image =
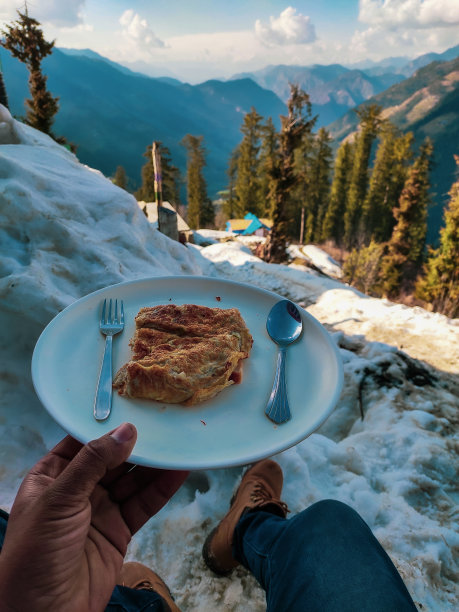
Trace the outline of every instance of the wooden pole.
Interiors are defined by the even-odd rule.
[[[303,244],[304,234],[304,222],[305,210],[303,206],[301,213],[301,218],[300,237],[300,244]]]
[[[161,164],[161,160],[158,143],[153,142],[152,149],[152,158],[154,170],[154,181],[155,201],[157,205],[158,231],[161,231],[160,213],[160,209],[162,206],[162,183]]]

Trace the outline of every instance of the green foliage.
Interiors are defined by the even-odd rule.
[[[211,203],[207,195],[207,189],[205,180],[203,174],[203,169],[205,165],[205,150],[203,144],[203,136],[198,137],[187,133],[181,143],[187,150],[187,201],[188,223],[191,229],[196,229],[201,228],[213,223],[214,219],[214,211]]]
[[[10,51],[12,55],[24,63],[29,71],[29,88],[32,98],[26,100],[27,111],[26,122],[35,128],[52,136],[51,127],[58,109],[58,98],[54,98],[46,88],[47,77],[43,75],[41,67],[42,60],[51,53],[54,46],[54,42],[45,41],[39,22],[28,16],[27,7],[24,13],[17,11],[19,17],[16,21],[9,25],[1,32],[5,38],[0,43],[5,48]]]
[[[453,185],[449,193],[450,200],[444,214],[445,224],[440,233],[440,245],[438,249],[431,251],[424,269],[424,276],[417,281],[416,288],[416,296],[432,304],[434,309],[450,317],[454,318],[459,316],[459,179]],[[456,156],[456,161],[459,165],[459,157]]]
[[[334,166],[332,183],[330,193],[330,197],[323,221],[322,232],[322,239],[325,240],[332,238],[336,244],[341,245],[344,234],[344,225],[343,221],[347,203],[347,199],[353,160],[353,147],[347,140],[341,144],[338,150]]]
[[[272,170],[272,194],[274,205],[272,220],[273,226],[265,246],[264,258],[270,262],[282,262],[285,257],[285,249],[289,228],[289,213],[291,209],[292,199],[298,180],[298,176],[295,172],[295,153],[308,133],[311,133],[315,120],[311,115],[311,107],[309,96],[296,85],[291,85],[291,94],[287,104],[288,115],[281,117],[281,130],[279,136],[279,143],[277,163]]]
[[[441,225],[444,206],[444,196],[450,188],[455,176],[454,154],[458,154],[459,130],[458,112],[459,106],[459,88],[457,82],[453,85],[455,76],[459,70],[459,57],[450,61],[434,62],[418,70],[410,77],[394,85],[370,99],[390,113],[390,121],[404,132],[411,131],[414,135],[414,142],[418,144],[427,136],[432,139],[435,150],[435,164],[431,172],[431,183],[436,190],[431,192],[433,206],[429,211],[429,220],[427,240],[431,243],[437,242]],[[356,130],[359,117],[351,111],[329,126],[332,137],[341,140]]]
[[[210,198],[206,197],[202,202],[200,214],[200,227],[205,228],[213,228],[215,221],[215,210],[212,202]]]
[[[253,107],[250,112],[245,115],[241,130],[243,134],[243,139],[238,148],[237,169],[236,181],[234,186],[236,197],[236,207],[235,211],[236,217],[243,217],[248,211],[260,216],[262,209],[262,205],[260,197],[260,185],[258,175],[259,161],[258,156],[260,148],[261,124],[262,118]]]
[[[157,143],[161,160],[162,186],[162,195],[163,201],[167,201],[176,207],[180,204],[180,191],[181,177],[179,169],[173,165],[169,149],[160,142]],[[135,196],[138,201],[152,202],[156,199],[154,184],[154,168],[152,158],[152,146],[150,143],[143,155],[147,160],[141,170],[142,184],[140,188],[135,192]]]
[[[348,247],[355,245],[358,241],[358,232],[363,204],[367,193],[369,174],[369,164],[371,153],[372,145],[377,136],[382,124],[381,114],[382,108],[374,104],[362,107],[356,111],[360,120],[360,131],[356,138],[355,146],[354,161],[350,181],[347,204],[344,220],[345,230],[345,242]]]
[[[312,139],[310,157],[306,175],[304,179],[307,187],[304,201],[300,203],[305,206],[306,211],[305,220],[304,237],[306,242],[320,242],[322,231],[322,225],[329,198],[331,165],[332,153],[330,143],[331,140],[328,131],[321,127],[316,137]]]
[[[394,215],[396,222],[391,238],[388,244],[388,252],[382,261],[381,276],[384,293],[390,297],[397,296],[401,290],[411,290],[411,286],[422,262],[427,228],[427,214],[430,160],[433,152],[431,142],[426,142],[421,148],[420,154],[410,170],[401,195],[398,208],[394,209]]]
[[[278,136],[272,119],[268,118],[266,122],[261,128],[261,141],[258,172],[259,180],[260,204],[261,216],[271,218],[274,207],[273,192],[274,188],[273,181],[273,170],[277,164],[278,146]]]
[[[343,268],[344,280],[366,294],[377,296],[381,296],[380,276],[381,262],[385,249],[385,245],[371,241],[368,246],[360,249],[353,249],[346,259]]]
[[[125,190],[127,189],[127,179],[126,172],[124,168],[125,167],[118,165],[120,166],[117,166],[115,174],[112,180],[113,183],[119,187]]]
[[[372,170],[368,192],[363,204],[360,224],[361,232],[367,242],[373,239],[380,242],[384,242],[390,239],[394,226],[395,221],[393,211],[397,206],[407,175],[407,167],[413,156],[411,147],[413,139],[412,133],[401,135],[394,126],[387,122],[382,129],[382,137],[376,153],[375,163]]]
[[[0,103],[8,109],[9,107],[8,98],[5,84],[4,80],[3,75],[1,60],[0,61]]]
[[[270,117],[263,125],[261,116],[252,108],[251,112],[246,114],[241,129],[244,135],[242,142],[233,152],[230,158],[228,170],[229,181],[228,190],[229,194],[223,209],[225,215],[229,218],[242,218],[247,212],[251,212],[260,217],[271,217],[274,205],[273,198],[273,169],[276,165],[278,152],[278,136],[273,122]]]
[[[223,205],[223,212],[225,216],[229,219],[236,218],[236,212],[237,208],[235,190],[235,185],[236,181],[238,160],[239,152],[238,146],[233,152],[230,158],[229,164],[227,172],[229,178],[228,191],[228,196]]]

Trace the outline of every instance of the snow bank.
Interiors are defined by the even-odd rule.
[[[0,133],[4,144],[0,145],[0,242],[1,246],[0,275],[1,369],[2,399],[0,415],[2,493],[0,503],[9,506],[26,467],[43,453],[62,433],[44,411],[34,393],[30,375],[30,361],[34,345],[43,328],[59,311],[78,298],[99,288],[129,279],[160,275],[202,274],[199,253],[189,251],[181,244],[171,241],[151,227],[132,196],[112,184],[99,173],[80,164],[75,156],[43,134],[13,121],[5,109],[1,106]],[[208,262],[203,260],[208,275],[212,273]]]
[[[233,238],[237,235],[233,233],[221,230],[201,229],[199,230],[194,230],[193,235],[195,244],[204,246],[217,243],[221,240]]]
[[[0,238],[2,246],[0,290],[0,322],[2,326],[0,378],[1,395],[0,412],[0,505],[8,510],[25,471],[63,434],[35,398],[29,373],[32,350],[40,331],[57,312],[74,300],[105,285],[139,277],[169,274],[209,274],[246,282],[275,291],[304,305],[329,327],[345,361],[345,384],[339,405],[320,431],[277,457],[285,473],[284,498],[294,513],[320,498],[336,498],[351,504],[368,522],[400,570],[411,593],[423,610],[454,611],[459,539],[454,519],[457,464],[454,449],[457,418],[457,324],[441,316],[368,298],[334,281],[292,266],[269,265],[257,259],[239,242],[183,247],[153,230],[131,196],[110,183],[99,173],[79,164],[74,156],[44,136],[15,122],[0,108]],[[243,612],[265,610],[264,594],[245,570],[237,569],[230,578],[217,578],[205,568],[200,551],[206,534],[226,511],[232,490],[241,478],[241,468],[193,473],[174,499],[135,536],[128,556],[152,566],[167,580],[183,612],[221,610]],[[417,362],[410,356],[423,334],[429,361]],[[403,340],[404,350],[388,336],[392,333]],[[449,370],[439,365],[449,359]]]
[[[301,255],[303,256],[310,262],[325,273],[335,278],[342,278],[343,274],[341,267],[333,258],[320,248],[314,245],[306,245],[300,248]]]

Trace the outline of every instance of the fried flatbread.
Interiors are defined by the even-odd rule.
[[[237,308],[221,309],[189,304],[180,306],[169,304],[141,309],[135,319],[136,331],[130,342],[133,358],[119,370],[115,377],[113,385],[121,395],[136,398],[147,398],[168,403],[184,403],[192,405],[212,397],[226,387],[241,380],[241,361],[249,356],[253,340]]]

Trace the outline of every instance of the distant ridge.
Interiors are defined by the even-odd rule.
[[[250,78],[263,88],[270,89],[284,101],[288,99],[290,91],[290,83],[296,83],[309,94],[312,105],[313,114],[318,114],[318,126],[323,126],[330,123],[364,101],[405,78],[401,75],[391,74],[385,74],[377,76],[368,76],[363,70],[350,69],[338,64],[330,65],[313,65],[309,67],[290,65],[269,66],[259,71],[234,75],[233,79],[244,78]]]
[[[434,61],[449,61],[459,57],[459,44],[441,53],[428,53],[411,60],[406,57],[397,57],[387,58],[379,62],[367,61],[352,65],[344,66],[339,64],[302,66],[296,65],[269,65],[260,70],[235,74],[232,79],[250,78],[264,88],[272,90],[285,102],[289,95],[289,83],[293,82],[298,84],[309,94],[314,114],[318,114],[318,126],[328,125],[342,116],[349,110],[398,83],[411,76],[420,68]]]
[[[133,71],[130,69],[103,56],[96,52],[90,49],[82,49],[64,48],[58,47],[57,49],[66,55],[75,57],[76,56],[85,57],[96,60],[105,62],[107,64],[125,74],[133,75],[138,76],[145,77],[144,73]]]
[[[279,115],[287,112],[284,103],[271,91],[265,90],[251,80],[244,80],[228,82],[210,81],[194,86],[164,77],[157,79],[133,72],[90,51],[76,53],[54,49],[53,53],[43,61],[43,68],[48,77],[48,86],[53,95],[59,96],[60,109],[53,127],[56,134],[64,136],[78,146],[77,154],[81,161],[100,170],[107,176],[113,176],[117,166],[122,165],[133,182],[131,188],[139,185],[141,168],[145,162],[143,155],[148,144],[155,140],[161,141],[170,149],[174,163],[184,174],[186,167],[186,151],[179,143],[186,134],[203,135],[207,154],[207,165],[205,172],[211,198],[227,185],[227,166],[230,155],[242,138],[240,130],[244,115],[253,105],[264,118],[272,117],[279,126]],[[12,112],[19,117],[24,114],[24,99],[29,96],[27,85],[28,76],[25,67],[0,47],[4,76]]]

